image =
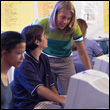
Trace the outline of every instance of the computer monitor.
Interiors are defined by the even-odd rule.
[[[107,74],[108,74],[109,77],[109,56],[107,55],[103,55],[98,57],[97,58],[96,56],[95,61],[93,69],[96,70],[98,70],[103,72]]]
[[[68,89],[67,93],[66,102],[64,108],[65,109],[90,109],[107,108],[108,110],[109,106],[109,79],[108,75],[103,72],[96,70],[89,69],[91,70],[87,70],[79,73],[72,76],[71,76]]]

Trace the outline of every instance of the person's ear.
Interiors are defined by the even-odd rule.
[[[2,50],[2,57],[5,57],[3,58],[7,57],[8,51],[6,50]]]
[[[39,45],[39,41],[37,40],[36,39],[35,44]]]

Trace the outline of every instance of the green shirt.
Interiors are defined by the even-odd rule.
[[[35,21],[33,24],[33,25],[38,24],[44,26],[44,31],[45,33],[48,37],[48,46],[47,48],[43,50],[43,52],[49,55],[60,57],[65,57],[70,55],[71,54],[72,44],[72,39],[76,40],[75,41],[75,42],[79,42],[83,40],[82,38],[82,34],[80,29],[78,25],[77,26],[73,33],[71,34],[65,35],[63,34],[63,30],[57,29],[55,29],[53,33],[50,31],[49,26],[49,17],[46,17]]]

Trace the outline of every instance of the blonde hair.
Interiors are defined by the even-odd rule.
[[[76,20],[78,21],[77,22],[81,30],[83,37],[84,39],[86,35],[86,29],[87,31],[88,26],[85,20],[84,20],[80,18]],[[72,51],[77,50],[77,47],[75,41],[72,41],[73,45],[72,46]]]
[[[83,37],[84,39],[86,35],[86,31],[88,27],[88,26],[85,20],[84,20],[80,18],[76,20],[78,21],[77,22],[81,30]]]
[[[70,2],[72,1],[58,1],[55,5],[50,15],[49,22],[49,27],[51,32],[54,32],[54,29],[58,28],[57,27],[55,21],[56,16],[59,10],[60,11],[65,11],[66,10],[71,12],[73,16],[72,17],[70,22],[66,27],[63,32],[65,35],[70,34],[74,31],[77,25],[76,16],[75,8],[74,7],[72,3]]]

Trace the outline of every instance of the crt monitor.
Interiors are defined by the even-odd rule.
[[[108,74],[109,77],[109,56],[107,55],[103,55],[98,57],[97,58],[96,56],[95,61],[93,69],[96,70],[98,70],[103,72],[107,74]]]
[[[76,74],[72,76],[71,76],[68,89],[67,93],[66,102],[64,108],[65,109],[92,109],[107,108],[108,110],[109,106],[109,79],[108,75],[103,72],[96,70],[89,69],[91,70],[87,70]]]

